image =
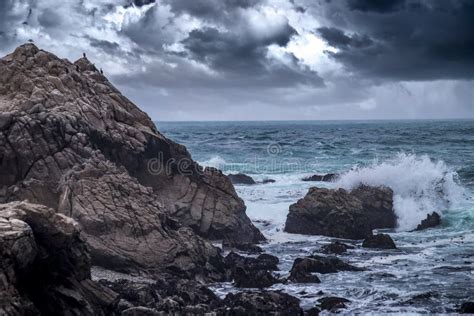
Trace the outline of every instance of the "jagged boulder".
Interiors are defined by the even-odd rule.
[[[393,191],[386,187],[377,187],[361,186],[350,191],[342,189],[329,189],[312,187],[303,199],[290,206],[284,229],[286,232],[313,235],[323,235],[333,237],[353,239],[362,239],[372,235],[372,230],[376,228],[394,228],[396,225],[396,216],[393,209]]]
[[[77,222],[44,206],[20,202],[14,202],[6,204],[0,204],[0,280],[0,298],[0,315],[33,315],[39,313],[45,315],[109,315],[115,310],[119,295],[112,291],[91,280],[90,271],[90,258],[86,245],[79,232]]]
[[[23,200],[45,205],[74,218],[84,230],[84,236],[90,246],[94,262],[115,268],[166,268],[190,275],[213,272],[219,257],[216,249],[195,235],[193,231],[206,238],[254,243],[264,239],[263,235],[254,227],[245,213],[245,206],[227,177],[215,169],[204,169],[192,160],[185,147],[175,143],[159,133],[149,117],[125,97],[85,58],[72,63],[39,49],[32,44],[24,44],[0,61],[0,202]]]
[[[441,223],[441,219],[440,215],[436,212],[434,212],[432,213],[427,215],[427,217],[423,220],[422,220],[420,224],[418,224],[416,229],[414,230],[417,231],[418,231],[434,227],[439,226]]]

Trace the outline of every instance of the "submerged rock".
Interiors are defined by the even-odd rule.
[[[0,204],[0,278],[3,282],[0,286],[0,295],[3,299],[0,303],[0,314],[5,315],[109,315],[114,311],[118,301],[118,295],[112,291],[91,280],[90,271],[90,258],[86,244],[81,237],[77,224],[72,219],[44,206],[21,202],[15,202],[7,204]]]
[[[394,228],[396,225],[396,216],[393,210],[393,191],[386,187],[377,187],[361,186],[351,191],[347,191],[343,189],[310,188],[305,197],[294,204],[290,206],[284,229],[286,232],[313,235],[323,235],[332,237],[352,239],[362,239],[372,235],[372,230],[376,228]]]
[[[312,255],[312,256],[304,258],[297,258],[294,262],[290,272],[289,280],[293,282],[302,283],[320,283],[319,278],[312,273],[319,273],[323,274],[330,273],[336,273],[340,271],[362,271],[363,269],[353,266],[335,257],[324,257],[316,255]]]
[[[315,181],[322,182],[331,182],[336,180],[339,175],[338,174],[330,173],[329,174],[325,174],[323,175],[317,174],[303,178],[302,181],[311,182]]]
[[[322,310],[326,310],[333,311],[338,310],[336,309],[346,308],[346,304],[344,303],[349,303],[350,301],[344,298],[336,297],[325,297],[318,300],[318,301]]]
[[[233,184],[238,184],[251,185],[256,184],[255,180],[251,177],[247,175],[240,173],[236,174],[229,174],[228,176],[230,180]]]
[[[16,49],[14,53],[0,59],[0,103],[2,114],[0,121],[0,202],[26,200],[48,206],[75,219],[81,227],[95,264],[119,270],[164,270],[188,277],[200,276],[213,279],[221,278],[219,250],[195,234],[211,239],[255,243],[265,239],[245,214],[245,206],[228,178],[219,171],[211,168],[204,169],[194,162],[184,146],[177,144],[160,134],[149,117],[125,97],[85,58],[72,63],[39,49],[32,44],[25,44]]]
[[[434,212],[432,213],[427,215],[426,219],[422,220],[422,221],[417,227],[414,231],[418,231],[430,228],[435,227],[441,224],[441,219],[440,215],[436,212]]]
[[[340,242],[338,241],[322,246],[321,249],[322,252],[328,254],[341,254],[347,252],[348,249],[354,249],[354,247]]]
[[[396,249],[396,246],[394,242],[391,237],[387,234],[378,234],[366,238],[362,243],[362,247],[367,248],[389,249]]]

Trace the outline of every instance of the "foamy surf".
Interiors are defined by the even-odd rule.
[[[335,185],[349,190],[361,184],[376,186],[388,186],[394,191],[394,209],[398,217],[398,229],[403,231],[412,230],[431,212],[444,212],[453,209],[463,196],[463,189],[456,181],[456,173],[449,168],[443,161],[434,161],[427,155],[418,156],[411,154],[400,153],[393,158],[382,162],[377,162],[367,167],[357,168],[341,175]]]

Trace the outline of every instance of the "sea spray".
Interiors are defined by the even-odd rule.
[[[377,162],[367,167],[358,168],[344,173],[336,183],[336,187],[351,189],[361,184],[376,186],[386,185],[394,191],[394,208],[398,218],[398,227],[400,231],[412,230],[430,213],[434,211],[441,212],[451,209],[462,198],[463,190],[461,186],[456,183],[456,173],[448,168],[444,161],[434,161],[427,155],[418,156],[411,154],[399,153],[394,158],[381,162]]]

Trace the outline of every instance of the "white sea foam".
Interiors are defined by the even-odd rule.
[[[221,157],[217,155],[218,156],[214,156],[208,160],[204,161],[199,161],[199,164],[205,167],[211,167],[219,169],[223,169],[225,166],[227,162]]]
[[[375,162],[372,166],[352,170],[342,175],[335,185],[342,188],[351,189],[361,184],[376,186],[384,185],[390,187],[394,192],[394,208],[398,218],[398,229],[404,231],[413,229],[432,211],[443,212],[455,206],[458,201],[462,199],[463,189],[455,181],[456,173],[449,169],[444,162],[431,160],[427,155],[419,156],[410,154],[400,153],[395,158],[382,162]]]

